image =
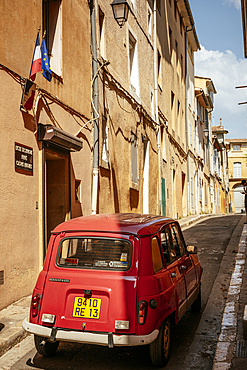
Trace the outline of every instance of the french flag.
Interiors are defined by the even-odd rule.
[[[42,63],[41,52],[40,43],[39,32],[37,35],[35,47],[32,62],[31,67],[30,74],[29,78],[33,81],[35,80],[36,74],[38,72],[42,71]]]

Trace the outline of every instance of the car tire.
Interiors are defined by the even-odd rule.
[[[198,313],[201,311],[201,287],[200,285],[199,292],[199,293],[195,301],[192,303],[191,308],[193,312]]]
[[[58,347],[59,343],[59,341],[52,342],[48,340],[44,337],[36,335],[34,335],[34,341],[37,352],[41,355],[45,357],[48,357],[54,355]]]
[[[163,367],[168,363],[170,354],[171,342],[171,322],[169,318],[168,318],[163,321],[163,322],[161,326],[159,334],[155,341],[150,344],[150,354],[151,360],[154,366],[161,367]]]

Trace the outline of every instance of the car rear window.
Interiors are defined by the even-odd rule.
[[[65,238],[60,244],[57,262],[58,266],[62,267],[77,268],[105,269],[110,270],[129,270],[131,263],[131,249],[132,251],[131,243],[125,240],[119,239],[95,238]]]

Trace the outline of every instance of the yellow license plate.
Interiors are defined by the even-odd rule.
[[[101,301],[101,299],[95,298],[91,298],[75,297],[73,312],[73,317],[99,319],[100,315]]]

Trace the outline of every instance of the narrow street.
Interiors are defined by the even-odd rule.
[[[187,245],[196,245],[203,268],[202,291],[202,313],[194,314],[189,310],[173,332],[171,355],[170,361],[166,367],[167,370],[188,369],[201,369],[208,370],[212,369],[213,360],[221,325],[222,317],[230,279],[234,265],[236,252],[243,225],[242,215],[228,215],[230,216],[211,217],[183,231]],[[33,343],[33,338],[30,336],[0,358],[0,369],[6,370],[49,369],[68,369],[75,370],[84,368],[88,370],[108,369],[155,369],[150,360],[148,347],[116,348],[110,349],[105,347],[67,343],[61,343],[54,357],[45,358],[36,353]],[[230,261],[226,264],[221,264],[226,249],[230,250]],[[218,294],[210,294],[215,286]],[[197,332],[200,327],[200,333]]]

